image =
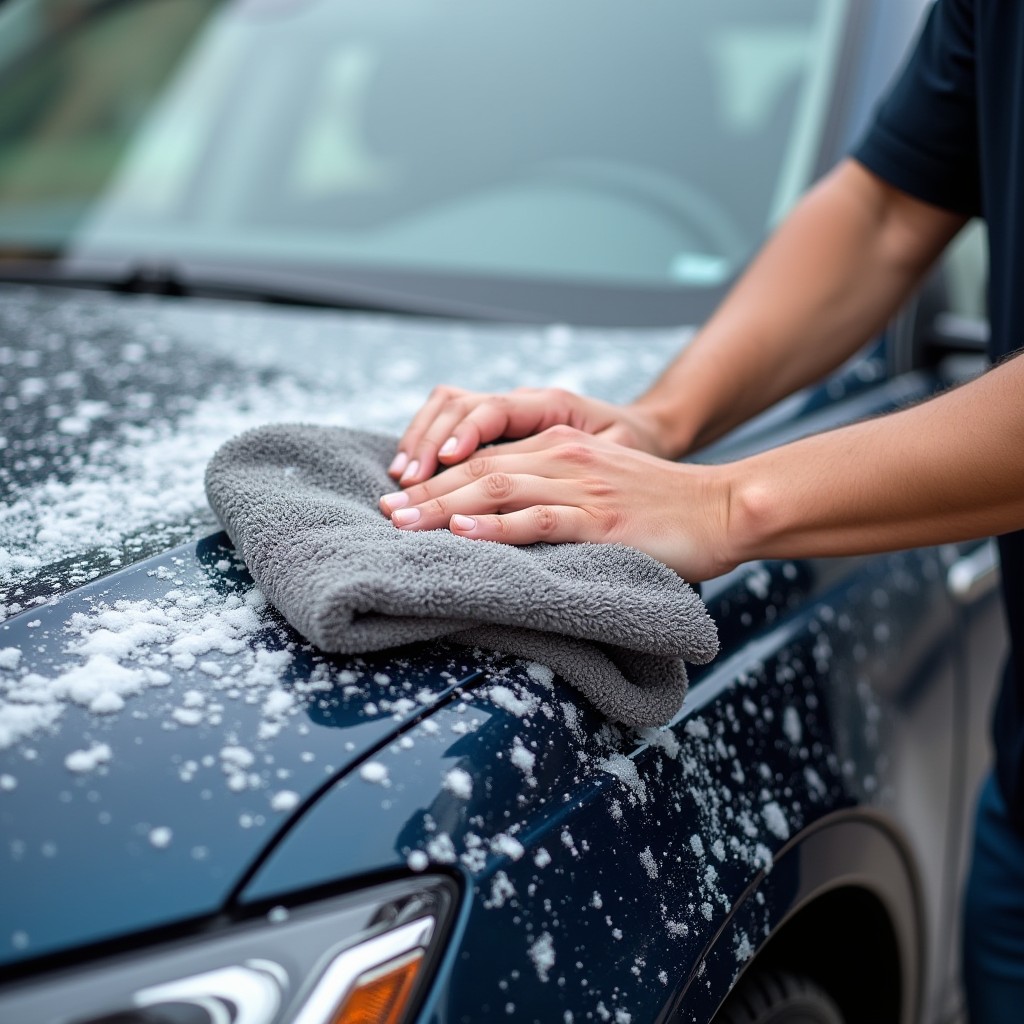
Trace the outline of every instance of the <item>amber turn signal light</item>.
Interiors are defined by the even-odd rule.
[[[416,949],[405,955],[366,972],[357,978],[348,994],[331,1019],[331,1024],[398,1024],[402,1019],[424,958],[423,950]]]

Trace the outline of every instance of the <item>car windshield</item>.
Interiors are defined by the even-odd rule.
[[[650,0],[641,6],[610,0],[15,0],[0,13],[0,252],[5,258],[103,258],[184,266],[261,267],[377,280],[450,279],[468,290],[486,280],[496,304],[521,309],[528,284],[569,291],[712,292],[720,290],[809,181],[817,163],[846,13],[843,0]]]

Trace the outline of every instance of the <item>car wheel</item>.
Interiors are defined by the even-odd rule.
[[[714,1024],[844,1024],[843,1015],[836,1004],[824,989],[808,978],[783,972],[755,971],[741,982],[727,1000],[714,1020]]]

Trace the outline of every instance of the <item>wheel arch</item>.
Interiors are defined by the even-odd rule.
[[[876,894],[863,887],[848,885],[829,891],[814,898],[791,917],[770,937],[742,976],[751,969],[759,971],[797,971],[822,987],[838,1005],[846,1021],[872,1020],[880,1024],[899,1024],[903,1018],[904,980],[896,933],[885,907]],[[847,965],[856,965],[856,974],[850,971]],[[831,935],[837,921],[843,924]],[[822,935],[830,935],[827,942],[822,941]]]
[[[669,1022],[712,1020],[739,979],[752,969],[790,970],[816,980],[837,1002],[849,1021],[868,1019],[879,1024],[909,1024],[917,1019],[922,1001],[925,934],[921,888],[914,862],[895,826],[881,813],[861,808],[833,813],[791,839],[779,852],[771,869],[753,879],[660,1019]]]

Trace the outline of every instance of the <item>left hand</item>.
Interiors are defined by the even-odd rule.
[[[559,388],[519,388],[507,394],[477,393],[449,386],[439,386],[433,390],[427,401],[414,417],[398,444],[398,451],[387,472],[407,487],[428,480],[440,466],[451,466],[464,460],[486,443],[501,439],[512,440],[534,435],[558,424],[570,425],[586,433],[607,437],[619,443],[665,456],[671,454],[663,442],[661,425],[653,414],[634,403],[628,406],[616,406],[597,399],[581,396]]]
[[[459,536],[523,545],[539,542],[618,542],[645,551],[694,583],[722,573],[735,566],[727,541],[729,497],[728,477],[719,468],[676,463],[564,426],[557,426],[532,437],[486,449],[429,480],[381,498],[380,507],[398,528],[409,530],[449,529]]]

